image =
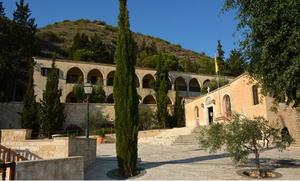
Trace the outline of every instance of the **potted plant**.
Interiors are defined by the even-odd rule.
[[[103,144],[105,140],[105,134],[104,129],[103,129],[96,131],[97,139],[97,144]]]

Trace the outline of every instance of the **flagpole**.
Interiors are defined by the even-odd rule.
[[[220,82],[219,75],[219,71],[220,73],[217,60],[217,56],[215,54],[215,62],[216,66],[215,64],[216,68],[217,79],[218,93],[218,97],[219,101],[218,99],[219,105],[219,111],[220,117],[222,115],[221,104],[220,93],[220,88],[219,90],[220,86],[219,80]]]

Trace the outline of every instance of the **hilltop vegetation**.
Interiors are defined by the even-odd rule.
[[[60,58],[81,59],[79,53],[89,57],[90,52],[84,52],[80,48],[81,52],[77,52],[75,57],[72,48],[75,38],[79,34],[87,35],[90,41],[93,37],[97,36],[97,39],[103,43],[106,52],[110,54],[105,60],[101,60],[98,62],[107,63],[113,63],[113,57],[116,45],[117,32],[117,28],[100,21],[93,21],[81,19],[76,21],[71,21],[67,20],[48,25],[45,27],[41,28],[37,35],[39,37],[41,50],[40,56],[47,57],[51,57],[55,51]],[[213,73],[213,62],[211,58],[205,55],[204,53],[200,54],[193,51],[182,48],[180,45],[175,45],[162,39],[137,33],[132,33],[137,46],[138,53],[137,66],[155,68],[156,64],[156,58],[159,53],[166,53],[179,64],[173,70],[185,71],[199,73]],[[88,61],[96,61],[91,58],[85,60]],[[212,68],[206,68],[207,65],[211,66]]]

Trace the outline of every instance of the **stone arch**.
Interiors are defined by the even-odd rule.
[[[199,82],[198,81],[196,78],[192,78],[189,82],[189,91],[194,92],[200,92],[201,91]]]
[[[78,103],[79,101],[76,97],[73,92],[70,92],[66,97],[66,98],[65,102],[68,103]]]
[[[230,96],[226,94],[226,95],[223,96],[223,108],[225,115],[225,116],[230,117],[232,114],[231,105],[231,101]]]
[[[114,77],[115,73],[115,71],[112,71],[108,73],[106,80],[106,85],[109,86],[113,86]]]
[[[102,86],[103,84],[103,76],[101,72],[97,69],[93,69],[88,73],[87,78],[88,82],[89,82],[94,85],[95,85],[99,82]]]
[[[155,87],[155,79],[153,75],[149,74],[148,74],[144,76],[142,81],[143,83],[142,88],[147,88],[154,89]]]
[[[207,79],[203,82],[203,86],[207,86],[210,82],[210,81],[211,80]]]
[[[156,104],[156,102],[155,98],[151,95],[147,95],[143,100],[143,104]]]
[[[175,90],[178,91],[187,91],[187,87],[185,79],[181,77],[177,77],[175,80]]]
[[[114,103],[114,99],[113,94],[111,94],[107,97],[107,101],[105,102],[110,103]]]
[[[70,68],[67,72],[66,82],[69,83],[83,83],[84,77],[84,75],[82,71],[77,67],[74,67]]]
[[[168,90],[172,90],[172,86],[171,79],[169,77],[167,81]]]

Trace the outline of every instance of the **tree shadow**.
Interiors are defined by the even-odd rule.
[[[271,170],[269,171],[274,171],[279,168],[300,168],[300,160],[298,159],[280,159],[266,158],[262,158],[260,159],[261,167],[262,169]],[[242,167],[254,167],[256,166],[256,162],[255,159],[250,159],[246,164],[241,166]]]
[[[141,162],[139,163],[139,167],[141,167],[147,169],[158,167],[162,165],[169,164],[185,164],[199,162],[203,161],[219,159],[231,156],[227,153],[223,153],[221,154],[215,154],[203,156],[188,158],[184,159],[172,160],[168,161],[152,162]]]

